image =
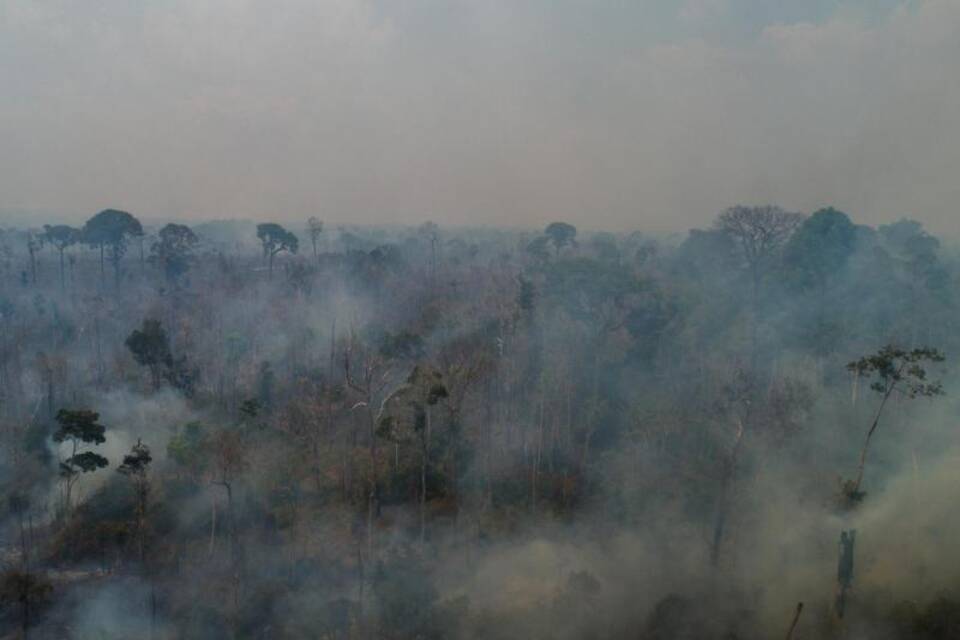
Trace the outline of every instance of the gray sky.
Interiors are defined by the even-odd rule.
[[[145,219],[242,217],[286,221],[317,215],[332,222],[358,222],[539,225],[558,218],[589,228],[671,230],[706,224],[717,211],[731,204],[772,202],[804,212],[832,203],[861,221],[878,223],[909,215],[942,232],[960,232],[960,3],[956,0],[803,0],[53,0],[0,0],[0,210],[34,210],[86,216],[106,207],[123,208]]]

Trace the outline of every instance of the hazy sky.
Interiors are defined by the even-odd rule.
[[[939,231],[960,231],[960,0],[673,0],[0,0],[0,210],[30,209],[86,216],[106,207],[124,208],[143,218],[240,217],[299,221],[312,214],[334,222],[359,222],[539,225],[556,218],[591,228],[667,230],[706,224],[717,211],[731,204],[772,202],[805,212],[832,203],[864,222],[883,222],[909,214]]]

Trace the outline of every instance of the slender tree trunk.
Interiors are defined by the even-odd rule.
[[[420,544],[422,549],[425,543],[426,517],[427,477],[428,461],[430,441],[431,421],[431,409],[429,405],[426,408],[426,423],[422,443],[421,470],[420,520]]]
[[[544,425],[544,399],[541,392],[538,408],[537,430],[536,437],[531,476],[531,510],[535,516],[537,512],[538,500],[539,470],[542,456]]]
[[[729,493],[736,471],[736,466],[744,430],[742,421],[740,422],[733,447],[725,466],[720,486],[711,552],[711,564],[715,567],[719,564],[720,549],[724,534],[729,507]]]
[[[212,558],[215,549],[215,545],[217,524],[217,502],[214,496],[211,502],[211,524],[209,545],[208,552],[208,556]]]
[[[59,251],[59,263],[60,271],[61,289],[64,290],[66,289],[65,278],[64,250],[64,249],[60,248]]]
[[[853,495],[858,494],[861,486],[864,474],[865,466],[871,439],[879,424],[884,409],[896,386],[895,384],[891,384],[886,391],[869,430],[866,435],[859,459],[856,477],[853,484],[851,494]]]
[[[754,266],[752,270],[752,313],[751,336],[751,369],[755,374],[758,362],[759,336],[760,294],[760,275],[758,266]]]

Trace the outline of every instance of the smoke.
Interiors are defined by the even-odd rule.
[[[0,101],[0,130],[8,142],[0,153],[1,208],[55,211],[79,217],[112,205],[149,218],[210,219],[227,215],[300,221],[313,214],[337,223],[418,223],[429,217],[448,224],[541,226],[554,219],[609,229],[677,230],[706,223],[717,209],[742,201],[777,202],[792,210],[813,210],[828,202],[874,223],[907,213],[946,233],[954,216],[957,131],[949,105],[957,103],[958,7],[949,0],[885,3],[810,3],[771,6],[751,1],[597,5],[461,1],[441,8],[430,2],[390,3],[349,0],[314,2],[169,2],[133,8],[122,2],[101,3],[96,12],[70,2],[7,1],[0,19],[0,78],[7,89]]]

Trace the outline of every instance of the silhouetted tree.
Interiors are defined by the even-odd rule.
[[[119,284],[119,275],[120,263],[126,252],[128,238],[142,236],[143,230],[141,223],[128,212],[111,209],[107,209],[95,215],[86,222],[83,228],[83,241],[90,246],[98,248],[100,252],[101,276],[105,278],[104,256],[109,258],[114,270],[115,280]]]
[[[80,451],[85,445],[96,446],[105,442],[105,426],[99,423],[99,414],[89,410],[73,410],[61,409],[56,416],[58,428],[53,435],[53,442],[60,444],[67,444],[70,454],[59,462],[59,473],[64,486],[63,497],[63,513],[68,514],[71,508],[73,487],[82,473],[89,473],[108,466],[109,462],[106,458],[92,451]]]
[[[45,225],[44,230],[44,238],[58,251],[59,257],[59,263],[61,287],[65,289],[65,261],[64,254],[67,249],[81,240],[81,230],[67,225]]]
[[[572,225],[562,222],[552,222],[545,228],[544,233],[549,239],[554,246],[557,256],[561,249],[567,246],[573,246],[576,241],[577,229]]]
[[[164,371],[168,371],[173,367],[174,363],[167,334],[158,320],[145,318],[140,329],[135,329],[126,340],[125,344],[138,364],[149,368],[154,389],[159,389]]]
[[[125,455],[117,470],[130,479],[133,485],[135,497],[136,523],[138,546],[138,553],[141,565],[144,561],[147,501],[149,496],[149,485],[147,474],[152,458],[149,448],[139,439],[133,446],[130,453]]]
[[[865,377],[872,380],[871,389],[878,393],[881,399],[873,420],[867,432],[861,452],[855,478],[844,483],[843,492],[846,498],[853,503],[861,501],[865,494],[861,488],[867,456],[871,439],[878,427],[885,408],[893,393],[901,393],[905,398],[932,397],[944,394],[940,381],[929,381],[924,365],[944,362],[945,358],[937,349],[928,347],[916,348],[908,351],[888,344],[875,354],[863,357],[847,365],[847,369],[859,377]]]
[[[801,288],[811,288],[821,292],[825,290],[829,277],[838,275],[846,265],[855,250],[857,239],[857,229],[847,215],[832,208],[819,210],[803,221],[792,235],[784,248],[783,262],[789,280],[795,285]]]
[[[45,241],[45,235],[31,230],[27,232],[27,248],[30,261],[30,265],[31,281],[33,285],[37,285],[37,255],[43,248]]]
[[[257,236],[262,244],[264,255],[268,259],[270,277],[272,278],[274,258],[278,254],[285,251],[295,254],[297,253],[299,244],[297,237],[293,233],[288,231],[280,225],[275,223],[263,223],[257,225]]]
[[[185,225],[171,223],[163,227],[158,234],[158,240],[151,246],[151,261],[155,262],[162,270],[168,282],[172,285],[176,285],[184,274],[188,271],[194,248],[198,245],[199,240],[193,231]]]

